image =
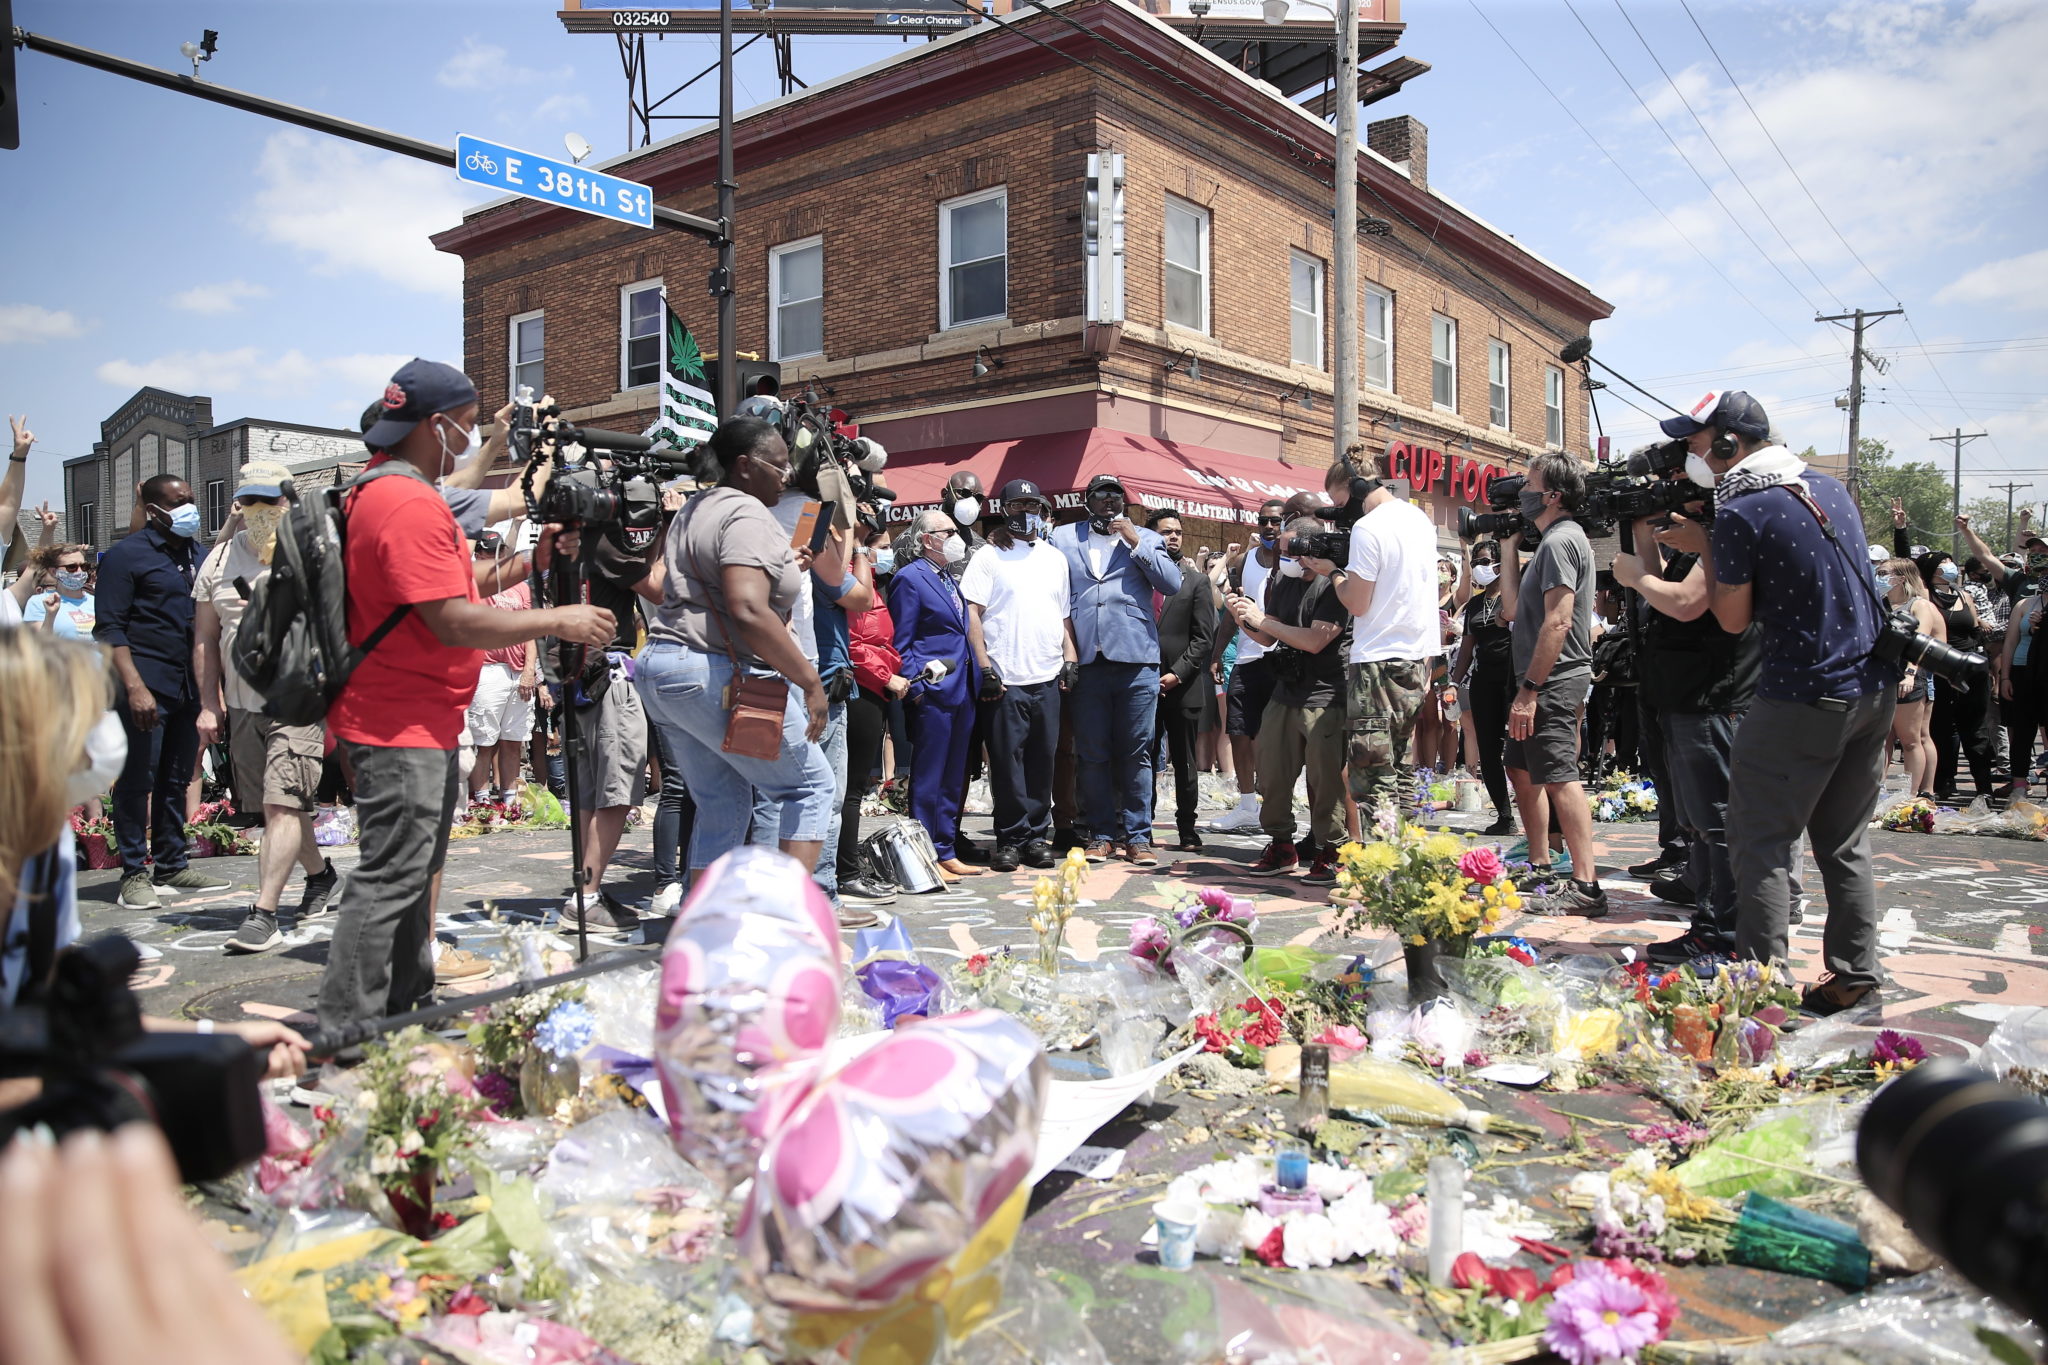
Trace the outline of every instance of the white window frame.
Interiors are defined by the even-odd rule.
[[[823,301],[824,297],[822,235],[816,234],[806,238],[772,247],[769,254],[769,292],[771,359],[777,362],[794,359],[825,355],[823,344]],[[783,258],[789,254],[815,248],[820,254],[819,293],[814,297],[818,305],[820,322],[819,333],[820,343],[816,349],[797,352],[785,351],[782,346],[781,317],[783,308],[809,303],[811,299],[795,300],[789,303],[781,302],[780,276]]]
[[[73,533],[73,538],[78,542],[94,546],[98,546],[97,507],[96,501],[89,500],[76,503],[75,523],[70,529]]]
[[[972,325],[1004,324],[1008,322],[1008,189],[1005,185],[942,201],[938,207],[939,257],[938,290],[941,331]],[[951,316],[950,274],[955,265],[969,265],[993,258],[984,257],[965,262],[952,261],[951,216],[954,211],[988,200],[1002,200],[1004,219],[1002,259],[1004,263],[1004,303],[1000,314],[958,320]]]
[[[1563,450],[1565,435],[1565,411],[1564,406],[1565,384],[1564,371],[1556,366],[1547,366],[1546,371],[1545,416],[1545,440],[1546,448]]]
[[[1319,371],[1326,368],[1325,317],[1326,274],[1324,260],[1298,250],[1290,250],[1290,353],[1293,364],[1310,366]],[[1297,316],[1307,315],[1313,322],[1312,354],[1305,359],[1294,350],[1293,324]],[[1302,309],[1293,294],[1295,267],[1305,265],[1312,271],[1311,308]]]
[[[665,287],[661,276],[645,280],[639,280],[620,287],[619,304],[619,388],[621,392],[643,387],[659,387],[661,375],[660,344],[660,315],[657,313],[657,354],[654,378],[639,385],[629,383],[629,344],[632,338],[629,333],[631,318],[631,299],[635,294],[652,289],[665,301]]]
[[[1165,212],[1168,217],[1177,210],[1194,216],[1197,221],[1197,242],[1200,316],[1199,325],[1176,320],[1168,312],[1171,295],[1169,284],[1172,270],[1188,270],[1187,266],[1171,262],[1167,256],[1167,242],[1171,239],[1165,228],[1166,219],[1162,219],[1162,315],[1166,324],[1207,335],[1211,332],[1212,242],[1212,216],[1209,209],[1169,194],[1166,198]]]
[[[204,530],[209,535],[216,533],[226,521],[229,507],[228,485],[226,479],[213,479],[206,481],[204,489]]]
[[[1454,412],[1458,410],[1459,391],[1458,356],[1458,320],[1442,314],[1432,313],[1431,322],[1431,390],[1432,406],[1437,409]],[[1437,366],[1447,364],[1449,371],[1449,386],[1450,402],[1446,403],[1437,398]],[[1448,329],[1449,353],[1447,361],[1437,355],[1437,343],[1441,325]]]
[[[1512,430],[1512,361],[1511,348],[1505,340],[1498,338],[1488,338],[1488,381],[1489,425],[1497,429]],[[1500,377],[1495,379],[1496,366]],[[1498,389],[1498,403],[1494,401]]]
[[[533,362],[541,367],[543,381],[545,380],[546,346],[545,309],[538,309],[513,315],[508,318],[508,385],[507,398],[516,397],[520,382],[519,334],[522,323],[538,321],[542,325],[541,355],[539,361]],[[545,395],[546,391],[544,383],[533,386],[535,400]]]
[[[1390,290],[1374,285],[1367,285],[1364,290],[1365,300],[1361,313],[1361,327],[1365,341],[1361,351],[1361,377],[1365,386],[1392,393],[1394,389],[1394,372],[1395,328],[1394,324],[1395,294]],[[1371,310],[1370,301],[1376,297],[1383,301],[1384,337],[1375,337],[1370,329]],[[1372,346],[1376,341],[1381,345],[1384,374],[1378,377],[1373,376]]]

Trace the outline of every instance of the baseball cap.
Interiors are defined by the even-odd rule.
[[[379,405],[381,417],[364,432],[365,444],[376,450],[389,450],[428,417],[463,407],[479,397],[474,384],[463,372],[449,365],[416,358],[400,368],[387,385]]]
[[[1682,439],[1708,428],[1723,429],[1754,440],[1767,439],[1771,432],[1770,422],[1761,404],[1744,391],[1709,391],[1684,415],[1663,419],[1659,427],[1669,437]]]
[[[1100,491],[1112,490],[1129,502],[1129,496],[1121,482],[1116,476],[1108,474],[1098,474],[1092,478],[1084,494],[1084,499]]]
[[[288,468],[279,462],[268,460],[251,460],[242,466],[234,496],[279,497],[292,485],[292,475]]]
[[[1880,564],[1892,557],[1887,547],[1872,542],[1868,547],[1868,558],[1874,564]]]
[[[1049,500],[1033,480],[1018,478],[1006,482],[1001,489],[1000,503],[1005,506],[1012,501],[1021,500],[1034,500],[1049,507]]]

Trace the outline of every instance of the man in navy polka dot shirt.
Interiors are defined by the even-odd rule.
[[[1665,420],[1665,433],[1689,441],[1691,477],[1716,489],[1712,529],[1679,517],[1657,539],[1681,551],[1699,553],[1711,583],[1710,608],[1724,631],[1740,632],[1754,622],[1761,630],[1763,666],[1756,699],[1734,736],[1727,832],[1737,891],[1737,955],[1767,962],[1789,958],[1790,870],[1800,836],[1809,835],[1828,899],[1823,975],[1802,997],[1805,1010],[1825,1016],[1852,1007],[1878,989],[1877,917],[1867,829],[1884,767],[1884,739],[1892,724],[1899,670],[1870,656],[1884,615],[1864,560],[1865,532],[1854,500],[1840,483],[1811,469],[1772,439],[1765,410],[1745,392],[1709,393],[1688,415]]]

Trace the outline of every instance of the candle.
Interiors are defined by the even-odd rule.
[[[1307,1188],[1309,1153],[1307,1147],[1297,1142],[1286,1142],[1279,1147],[1276,1157],[1276,1184],[1281,1190],[1297,1191]]]

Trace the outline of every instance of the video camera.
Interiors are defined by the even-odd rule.
[[[560,422],[558,406],[536,407],[530,387],[520,386],[507,440],[516,460],[524,466],[521,483],[531,521],[617,532],[617,538],[628,551],[645,551],[659,529],[661,509],[660,481],[691,470],[689,456],[683,452],[655,451],[650,437]],[[572,462],[565,448],[574,445],[609,456],[608,467],[580,458]],[[534,476],[543,459],[553,465],[554,473],[541,495],[534,494]]]
[[[134,1120],[154,1123],[162,1129],[186,1182],[217,1179],[264,1155],[265,1137],[259,1088],[265,1065],[256,1050],[233,1034],[145,1033],[138,1004],[126,983],[140,960],[135,944],[123,935],[110,934],[58,956],[47,998],[0,1013],[0,1077],[39,1076],[43,1091],[34,1101],[0,1113],[0,1145],[22,1132],[45,1126],[57,1135],[84,1129],[112,1130]]]
[[[887,451],[877,440],[859,435],[859,427],[843,409],[818,405],[807,396],[787,400],[778,394],[758,393],[741,402],[739,414],[758,417],[778,426],[790,451],[794,484],[829,501],[831,495],[820,486],[820,474],[830,469],[843,479],[857,509],[854,520],[872,532],[883,530],[882,504],[894,501],[897,494],[873,478],[887,465]]]
[[[1297,558],[1310,558],[1328,561],[1337,568],[1347,568],[1351,537],[1349,530],[1340,530],[1293,536],[1291,542],[1291,554]]]
[[[1527,528],[1519,510],[1519,496],[1526,483],[1526,475],[1506,475],[1489,480],[1485,491],[1491,512],[1476,514],[1467,507],[1459,507],[1457,536],[1462,540],[1492,537],[1505,541],[1511,538],[1525,538]]]

